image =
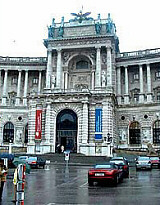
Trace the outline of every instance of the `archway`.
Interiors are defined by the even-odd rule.
[[[13,143],[14,139],[14,126],[11,122],[7,122],[4,126],[3,133],[3,142],[12,143]]]
[[[153,143],[156,144],[160,144],[160,120],[159,120],[155,121],[155,122],[153,126]]]
[[[135,121],[133,123],[132,121],[129,127],[129,143],[132,145],[137,145],[141,144],[141,137],[140,130],[140,126],[139,122]]]
[[[64,150],[69,150],[72,152],[77,152],[77,115],[72,110],[68,109],[64,109],[58,114],[56,122],[56,151],[58,151],[57,149],[58,145],[64,146]]]

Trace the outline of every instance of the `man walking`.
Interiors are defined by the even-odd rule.
[[[6,181],[7,172],[8,170],[4,164],[4,160],[2,159],[0,159],[0,202],[2,200],[2,196],[4,184]]]

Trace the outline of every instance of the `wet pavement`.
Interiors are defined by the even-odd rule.
[[[130,177],[126,179],[116,187],[108,186],[104,186],[96,185],[98,186],[89,187],[87,181],[87,177],[88,169],[92,166],[82,166],[50,165],[50,170],[40,169],[32,169],[30,174],[27,174],[26,178],[25,195],[25,205],[38,205],[71,204],[92,204],[92,205],[96,204],[101,205],[105,204],[112,205],[120,205],[124,204],[135,205],[160,205],[160,169],[152,169],[152,171],[136,171],[135,167],[130,167]],[[4,189],[2,205],[12,205],[14,187],[12,182],[13,180],[13,176],[9,175]]]

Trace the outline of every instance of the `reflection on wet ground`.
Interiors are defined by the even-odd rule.
[[[160,169],[154,169],[151,171],[136,171],[135,167],[130,167],[130,175],[129,179],[125,179],[116,187],[108,186],[104,186],[96,185],[98,186],[89,187],[87,182],[88,172],[89,167],[85,166],[80,166],[50,165],[50,170],[38,169],[32,169],[31,173],[26,177],[25,196],[25,205],[36,205],[69,204],[100,204],[119,205],[123,204],[151,205],[159,205],[160,195]],[[9,205],[12,204],[13,196],[13,182],[12,184],[13,177],[9,176],[5,188],[3,196],[3,204]]]

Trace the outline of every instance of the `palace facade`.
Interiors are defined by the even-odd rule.
[[[156,149],[160,149],[160,49],[152,49],[130,52],[121,53],[119,50],[119,40],[116,34],[116,27],[109,14],[107,19],[101,19],[100,14],[96,20],[88,16],[88,14],[78,13],[76,17],[65,23],[63,16],[60,23],[55,23],[54,19],[48,29],[48,38],[44,40],[44,46],[46,47],[47,57],[0,57],[0,149],[6,149],[11,145],[14,152],[23,151],[30,153],[56,153],[58,145],[63,145],[66,150],[87,155],[101,155],[112,156],[112,147],[134,149],[139,149],[146,148],[148,143],[152,143]]]

